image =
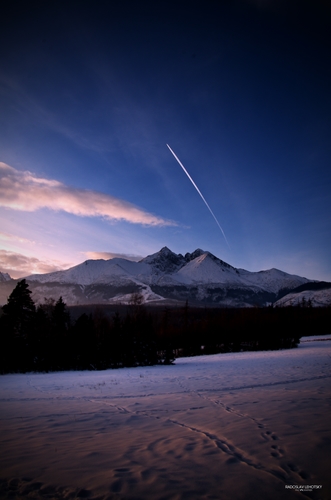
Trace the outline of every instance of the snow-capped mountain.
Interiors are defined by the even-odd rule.
[[[323,282],[312,282],[298,287],[288,294],[280,299],[274,304],[277,306],[283,307],[290,306],[315,307],[322,307],[331,306],[331,283]]]
[[[140,293],[146,303],[176,303],[188,300],[190,304],[202,305],[245,306],[262,305],[275,302],[298,286],[308,284],[310,280],[274,269],[257,272],[250,272],[243,269],[236,269],[208,252],[200,249],[184,255],[174,253],[165,246],[157,253],[150,255],[138,262],[134,262],[121,258],[115,258],[108,260],[88,260],[67,270],[39,275],[35,274],[26,277],[36,302],[43,302],[45,297],[57,299],[60,295],[68,305],[82,304],[129,303],[133,293]],[[0,298],[2,304],[7,300],[2,297],[0,284]],[[9,278],[14,288],[16,281]]]
[[[0,272],[0,283],[3,282],[10,281],[11,279],[10,275],[7,273]]]

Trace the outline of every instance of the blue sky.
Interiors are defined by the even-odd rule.
[[[330,8],[326,2],[268,0],[172,1],[13,1],[4,9],[0,44],[0,269],[17,277],[69,267],[90,258],[108,258],[119,254],[136,260],[167,246],[176,253],[193,252],[197,247],[207,250],[234,266],[254,271],[273,267],[309,278],[331,281],[331,121]],[[165,144],[170,145],[201,191],[224,231],[228,244],[200,196]]]

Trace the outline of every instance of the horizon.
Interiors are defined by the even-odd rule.
[[[125,0],[119,4],[68,1],[65,5],[37,0],[31,4],[19,0],[3,7],[4,26],[0,34],[1,51],[0,100],[0,270],[16,279],[70,268],[88,259],[111,255],[132,260],[158,252],[165,245],[178,255],[202,248],[234,267],[254,272],[274,268],[308,279],[331,282],[331,142],[331,71],[326,63],[329,58],[331,7],[319,0],[313,4],[280,1],[238,0],[218,3],[197,1],[187,3]]]

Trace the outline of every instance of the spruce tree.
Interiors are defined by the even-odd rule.
[[[25,279],[18,282],[15,288],[10,295],[7,302],[3,307],[3,311],[6,316],[15,324],[17,328],[22,324],[31,320],[34,315],[36,310],[35,305],[31,297],[31,293]]]
[[[2,359],[3,369],[6,371],[25,371],[31,368],[31,361],[33,353],[33,335],[35,326],[36,310],[35,305],[31,297],[31,292],[25,279],[18,282],[15,288],[10,295],[7,302],[2,309],[4,314],[1,321],[4,333],[3,340],[5,351]]]

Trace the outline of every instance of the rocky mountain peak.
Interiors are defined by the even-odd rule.
[[[154,254],[148,256],[141,261],[142,262],[149,264],[155,269],[160,272],[165,273],[171,273],[183,266],[186,262],[184,258],[181,254],[176,254],[167,247],[163,247],[160,251]]]
[[[165,246],[163,247],[162,247],[160,251],[158,253],[162,255],[177,255],[175,254],[166,246]]]
[[[206,252],[203,250],[199,248],[194,251],[194,252],[185,254],[185,258],[186,262],[190,262],[190,261],[195,259],[195,258],[199,257],[204,254],[209,252]]]

